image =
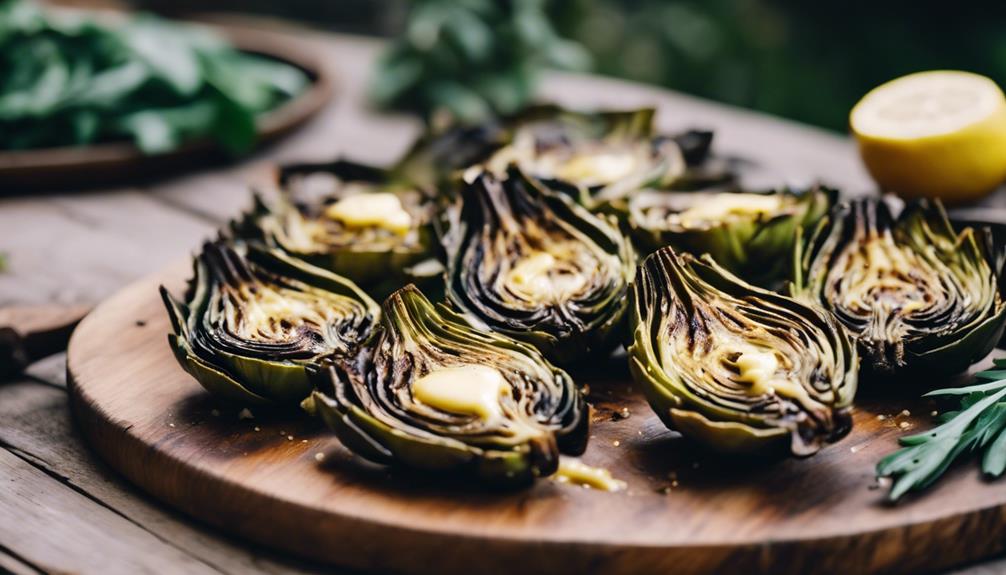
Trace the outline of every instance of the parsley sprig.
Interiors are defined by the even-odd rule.
[[[904,437],[899,440],[904,447],[881,460],[876,470],[878,476],[895,478],[888,498],[894,502],[908,492],[922,490],[933,484],[957,458],[975,452],[982,452],[981,469],[988,477],[1000,477],[1006,469],[1006,358],[994,360],[995,368],[976,374],[977,384],[968,387],[941,389],[927,393],[924,397],[960,396],[960,409],[942,414],[941,425],[927,432]]]

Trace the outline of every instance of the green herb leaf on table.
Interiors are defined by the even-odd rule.
[[[994,360],[995,369],[977,373],[976,378],[980,383],[968,387],[934,390],[923,397],[960,396],[960,409],[944,414],[941,425],[927,432],[904,437],[899,440],[904,447],[881,460],[877,466],[877,476],[895,478],[889,494],[890,500],[894,501],[911,491],[923,490],[938,480],[951,464],[961,456],[976,452],[982,452],[982,470],[988,477],[1000,477],[1006,469],[1006,368],[1006,359]]]

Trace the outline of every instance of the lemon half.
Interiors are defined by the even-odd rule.
[[[882,189],[908,197],[938,197],[949,203],[959,203],[980,198],[1006,180],[1006,97],[994,81],[981,75],[957,71],[928,71],[904,76],[875,88],[863,97],[850,113],[850,125],[866,167]]]

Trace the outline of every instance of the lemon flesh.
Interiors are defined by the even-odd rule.
[[[908,75],[882,85],[869,92],[853,109],[850,116],[851,129],[857,140],[862,158],[871,175],[882,189],[908,197],[935,197],[951,204],[978,199],[991,191],[1006,179],[1006,97],[993,81],[977,74],[955,71],[931,71]]]

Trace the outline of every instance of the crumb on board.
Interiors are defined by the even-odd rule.
[[[612,413],[612,420],[617,421],[624,420],[629,418],[631,414],[630,410],[626,407],[624,407],[619,410]]]
[[[325,459],[325,454],[321,452],[317,452],[319,453],[315,453],[314,458],[317,462],[323,462]]]
[[[238,414],[238,420],[254,419],[253,413],[247,408],[243,408]]]
[[[261,429],[259,426],[255,426],[254,429],[254,431],[258,432],[262,430]]]

